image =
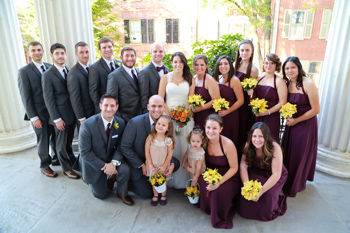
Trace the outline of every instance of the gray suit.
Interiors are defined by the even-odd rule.
[[[160,79],[159,73],[157,72],[156,68],[152,62],[150,64],[140,71],[139,78],[139,79],[141,83],[141,104],[143,112],[147,112],[147,106],[149,98],[154,95],[158,94],[159,85]],[[170,71],[165,66],[164,74],[166,74]]]
[[[80,128],[79,137],[79,142],[80,154],[79,161],[81,165],[82,175],[83,179],[86,183],[90,184],[94,195],[95,196],[102,199],[108,196],[107,181],[107,177],[105,173],[100,170],[107,163],[111,162],[112,159],[123,163],[117,167],[118,174],[117,179],[118,194],[124,197],[127,193],[127,185],[129,178],[129,167],[124,163],[122,154],[119,149],[122,135],[125,127],[125,122],[120,117],[115,117],[113,121],[109,138],[107,136],[101,115],[102,114],[96,114],[85,121]],[[118,123],[118,128],[113,127],[115,123]]]
[[[107,78],[109,74],[111,71],[108,65],[103,58],[100,58],[100,59],[90,66],[89,77],[89,93],[95,107],[95,113],[99,113],[100,112],[99,103],[101,96],[105,94],[106,93],[107,83]],[[117,60],[114,60],[116,70],[120,66],[117,64]]]
[[[38,150],[38,154],[40,159],[40,167],[43,168],[48,167],[51,163],[51,158],[49,155],[49,144],[51,138],[51,148],[56,155],[55,136],[55,131],[53,126],[49,124],[49,114],[45,105],[42,88],[42,74],[35,65],[35,64],[31,62],[27,65],[23,67],[19,70],[18,81],[18,85],[21,97],[26,113],[24,119],[27,120],[36,116],[41,120],[42,124],[42,128],[40,129],[33,127],[37,137]],[[51,65],[47,63],[43,63],[47,70]]]
[[[143,163],[145,163],[145,141],[151,130],[149,115],[148,112],[144,114],[140,115],[133,118],[128,122],[124,132],[121,144],[121,151],[130,166],[130,176],[132,183],[133,191],[138,195],[143,198],[149,198],[153,196],[152,188],[148,181],[147,177],[142,174],[142,169],[140,168]],[[179,168],[179,161],[173,157],[171,162],[174,163],[175,167],[174,172]]]
[[[123,118],[126,122],[133,117],[138,115],[142,113],[140,101],[140,94],[139,92],[140,88],[140,84],[136,85],[132,77],[131,77],[122,66],[108,75],[107,93],[116,97],[119,103],[119,106],[117,114]]]
[[[68,74],[67,81],[67,86],[73,110],[77,119],[87,118],[93,115],[95,111],[94,106],[89,94],[89,85],[88,74],[87,70],[82,67],[79,63],[76,63],[71,69]]]
[[[51,66],[48,70],[43,73],[42,81],[43,93],[46,106],[50,115],[51,124],[55,125],[53,121],[60,118],[65,122],[65,128],[63,131],[59,131],[55,126],[56,136],[56,147],[58,154],[58,158],[62,167],[63,171],[71,170],[74,163],[75,163],[75,159],[72,148],[72,143],[74,135],[74,131],[76,123],[75,116],[71,104],[67,87],[67,81],[64,79],[55,66]]]

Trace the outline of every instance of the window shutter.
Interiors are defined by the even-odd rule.
[[[291,10],[285,10],[284,23],[283,25],[282,38],[288,38],[289,36],[290,27],[291,17]]]
[[[171,19],[166,19],[166,42],[168,43],[172,43],[172,23]]]
[[[330,9],[324,9],[323,11],[322,18],[322,22],[321,22],[319,38],[322,39],[326,39],[328,34],[329,29],[331,21],[332,14],[332,10]]]
[[[130,36],[129,32],[130,34],[129,24],[129,20],[124,20],[124,40],[126,44],[129,44],[130,42]]]
[[[179,19],[174,19],[173,22],[173,43],[179,43]]]
[[[147,20],[145,19],[141,19],[141,29],[142,43],[147,43]]]
[[[307,10],[306,13],[306,17],[304,29],[304,39],[310,39],[312,34],[312,28],[313,24],[314,12],[309,10]]]
[[[148,43],[153,43],[154,41],[154,21],[155,20],[151,19],[149,20],[148,21]]]

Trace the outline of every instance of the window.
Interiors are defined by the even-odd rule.
[[[332,11],[331,9],[324,9],[323,11],[321,24],[320,29],[319,38],[322,39],[327,39],[327,37],[331,21]]]
[[[321,62],[310,62],[309,65],[308,73],[316,74],[320,74],[321,68]]]
[[[312,29],[314,14],[315,13],[309,10],[298,10],[294,11],[290,10],[286,10],[285,13],[283,30],[282,35],[283,38],[287,38],[291,40],[300,40],[307,39],[311,38]]]
[[[166,42],[169,43],[179,43],[178,35],[179,33],[179,20],[177,19],[166,19]]]
[[[143,19],[141,20],[124,20],[124,29],[125,33],[124,40],[125,38],[125,43],[153,43],[154,41],[154,23],[153,19]]]
[[[142,19],[141,22],[141,27],[142,39],[142,43],[153,43],[154,41],[154,20],[152,19]]]

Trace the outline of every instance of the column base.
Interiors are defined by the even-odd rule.
[[[35,133],[31,126],[28,124],[29,125],[25,127],[15,131],[8,133],[1,133],[0,136],[0,154],[11,153],[25,150],[26,149],[36,146],[37,141]]]
[[[316,167],[317,170],[327,173],[334,176],[345,178],[350,178],[350,155],[348,154],[337,151],[332,151],[328,148],[319,145],[318,148],[317,160]]]

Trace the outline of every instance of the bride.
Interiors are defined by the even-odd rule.
[[[171,72],[162,77],[160,81],[158,94],[164,98],[166,103],[168,113],[171,108],[172,109],[178,106],[188,106],[188,99],[190,88],[192,84],[192,76],[185,55],[181,52],[177,52],[173,54],[171,59],[173,68],[173,72]],[[192,118],[185,126],[181,128],[180,132],[174,134],[175,136],[175,147],[173,155],[176,158],[181,161],[183,156],[187,149],[188,144],[187,141],[187,137],[193,128],[194,123]],[[168,181],[168,186],[180,189],[186,187],[188,183],[189,176],[185,170],[181,166],[174,174],[172,179]],[[174,127],[176,124],[174,121]]]

